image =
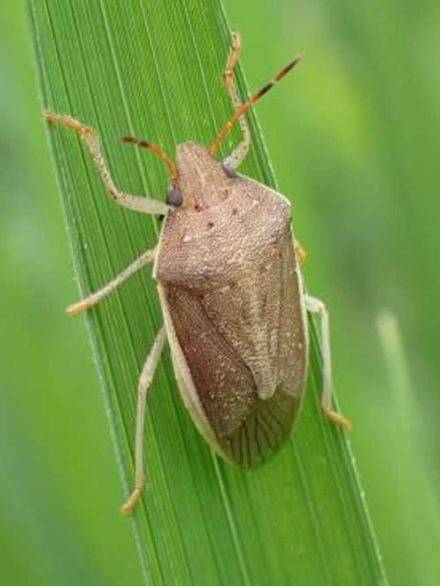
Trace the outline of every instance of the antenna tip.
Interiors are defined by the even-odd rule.
[[[288,73],[301,61],[302,57],[302,55],[298,55],[283,68],[276,76],[274,81],[277,82],[279,81]]]

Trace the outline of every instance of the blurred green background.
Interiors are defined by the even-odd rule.
[[[241,31],[244,41],[243,63],[251,88],[259,88],[297,51],[306,57],[287,90],[274,92],[258,106],[258,113],[282,191],[294,195],[296,233],[309,252],[306,275],[309,291],[326,300],[331,310],[335,378],[340,402],[356,423],[352,443],[391,584],[437,584],[440,578],[439,444],[438,342],[439,294],[440,132],[440,5],[435,1],[384,3],[378,1],[270,0],[225,2],[231,25]],[[0,18],[0,138],[1,242],[0,507],[0,573],[5,584],[137,585],[142,579],[129,523],[115,513],[123,492],[83,321],[64,319],[63,307],[78,297],[57,192],[42,126],[23,3],[2,3]],[[384,317],[383,310],[391,312],[401,328],[397,335],[394,321]]]

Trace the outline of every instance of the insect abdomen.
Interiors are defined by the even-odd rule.
[[[255,403],[251,412],[238,428],[228,436],[219,440],[224,451],[232,461],[244,467],[256,467],[263,463],[281,447],[291,432],[293,422],[300,406],[300,398],[288,395],[277,388],[271,398],[264,400],[260,399]]]

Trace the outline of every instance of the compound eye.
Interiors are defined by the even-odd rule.
[[[228,177],[232,179],[237,178],[238,176],[237,172],[235,170],[232,166],[227,164],[228,163],[223,162],[222,165],[223,170],[227,176]]]
[[[175,207],[179,207],[182,205],[183,201],[183,196],[181,192],[175,189],[170,189],[167,194],[166,201],[167,204]]]

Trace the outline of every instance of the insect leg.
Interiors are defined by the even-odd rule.
[[[347,418],[332,408],[332,383],[331,360],[330,337],[329,316],[327,308],[323,302],[313,297],[306,295],[305,299],[306,307],[309,312],[319,314],[321,321],[321,337],[323,360],[323,388],[321,402],[321,406],[326,416],[334,422],[349,431],[353,426],[352,422]]]
[[[169,208],[165,203],[144,197],[131,195],[119,191],[115,185],[104,159],[99,141],[92,129],[72,117],[49,112],[44,114],[45,120],[52,123],[59,123],[73,130],[78,133],[89,151],[103,181],[109,196],[119,204],[130,209],[143,213],[164,215],[168,212]]]
[[[233,106],[235,111],[241,108],[242,102],[235,84],[234,73],[234,69],[237,63],[239,57],[241,46],[241,42],[240,35],[236,32],[232,32],[232,46],[229,54],[224,73],[224,80]],[[243,135],[243,139],[230,155],[225,159],[223,163],[226,168],[233,169],[237,168],[245,158],[249,150],[251,143],[250,129],[246,117],[242,115],[239,119],[240,128]]]
[[[140,498],[146,482],[146,478],[144,470],[144,452],[143,447],[145,414],[147,394],[149,388],[152,382],[166,339],[166,331],[164,326],[162,326],[147,357],[140,376],[138,384],[137,414],[136,419],[135,442],[135,487],[128,499],[120,508],[121,513],[128,514],[134,509]]]
[[[66,314],[70,316],[76,315],[94,306],[128,278],[143,267],[153,262],[155,255],[155,248],[144,252],[132,263],[117,275],[115,278],[102,288],[89,296],[70,306],[66,310]]]
[[[306,250],[299,241],[295,239],[294,243],[295,251],[298,262],[300,266],[302,266],[306,263],[307,257],[307,252]]]
[[[216,140],[211,145],[209,150],[213,154],[217,152],[221,145],[234,127],[235,123],[241,119],[245,113],[265,95],[282,79],[298,64],[301,58],[299,56],[295,58],[276,74],[272,81],[263,86],[259,91],[248,99],[248,101],[241,105],[237,104],[235,114],[227,121],[225,125],[218,134]],[[230,60],[232,60],[233,65],[237,58],[233,47]]]

